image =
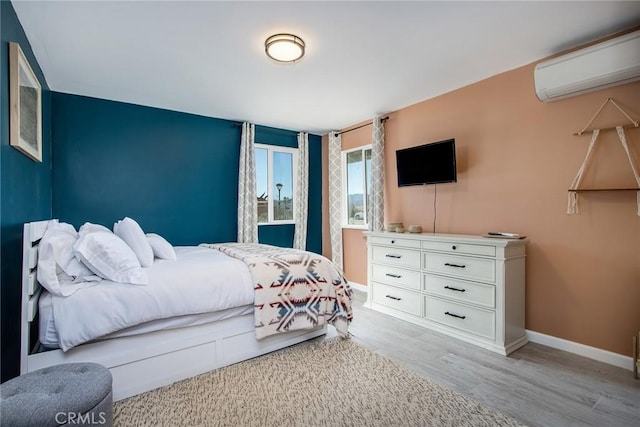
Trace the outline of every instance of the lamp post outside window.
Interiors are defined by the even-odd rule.
[[[282,218],[281,210],[281,190],[284,184],[278,183],[277,182],[276,187],[278,191],[278,214],[276,218],[274,218],[278,220]]]

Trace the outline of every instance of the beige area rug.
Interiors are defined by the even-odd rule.
[[[333,339],[304,343],[254,359],[214,371],[127,399],[114,404],[114,426],[361,426],[520,426],[517,421],[419,376],[351,340]]]

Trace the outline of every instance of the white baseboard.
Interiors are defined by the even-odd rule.
[[[350,281],[348,282],[351,288],[353,289],[367,293],[368,293],[369,287],[365,285],[356,282]]]
[[[527,339],[531,342],[540,344],[575,354],[628,370],[633,370],[633,361],[632,357],[626,356],[575,342],[529,330],[526,330]],[[349,281],[351,288],[363,292],[368,293],[369,287],[360,283]]]
[[[526,330],[526,335],[529,341],[572,353],[605,363],[625,369],[629,370],[633,370],[633,362],[632,357],[630,357],[593,347],[533,331]]]

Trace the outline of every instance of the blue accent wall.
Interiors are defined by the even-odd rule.
[[[160,109],[53,92],[53,216],[78,227],[87,221],[109,226],[126,215],[135,219],[146,232],[157,232],[176,245],[193,245],[203,242],[222,242],[237,241],[238,169],[241,129],[235,122]],[[310,211],[308,241],[308,249],[321,253],[321,136],[312,135],[310,139],[310,174]],[[263,243],[292,247],[294,225],[259,226],[259,240]],[[296,133],[258,127],[256,131],[256,141],[276,145],[297,146]]]
[[[51,94],[48,89],[45,79],[11,3],[7,1],[0,1],[0,178],[0,225],[1,229],[0,258],[1,272],[0,276],[1,324],[0,346],[1,350],[1,380],[5,381],[19,374],[21,299],[21,275],[23,223],[38,220],[51,218],[52,203],[51,184]],[[35,162],[11,146],[9,142],[9,124],[10,120],[9,99],[9,81],[8,77],[9,65],[9,42],[19,43],[42,87],[42,105],[43,119],[42,126],[43,162]]]
[[[237,233],[237,198],[240,128],[227,121],[148,107],[66,94],[54,93],[53,211],[54,217],[78,227],[88,221],[112,227],[114,222],[126,216],[136,219],[145,232],[158,232],[175,245],[192,245],[204,242],[235,241]]]

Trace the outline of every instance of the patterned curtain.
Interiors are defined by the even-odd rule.
[[[342,230],[341,226],[342,218],[342,185],[341,156],[341,135],[337,135],[334,131],[329,133],[329,163],[328,167],[329,179],[329,209],[330,231],[332,254],[332,259],[339,268],[343,270],[342,245]]]
[[[242,127],[242,131],[240,151],[239,176],[238,199],[238,243],[257,243],[258,241],[256,179],[254,142],[255,134],[255,125],[245,122]]]
[[[308,212],[308,182],[309,178],[308,169],[309,165],[308,150],[308,133],[302,132],[298,134],[298,153],[296,185],[296,193],[294,197],[295,203],[295,222],[294,245],[294,249],[306,250]]]
[[[373,125],[371,161],[371,186],[368,201],[368,219],[369,229],[373,231],[382,231],[384,228],[384,124],[380,116],[373,118]]]

